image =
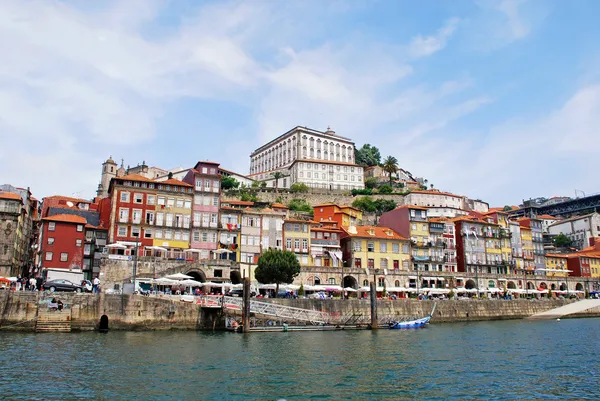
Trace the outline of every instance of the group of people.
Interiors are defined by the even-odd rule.
[[[11,287],[13,287],[17,291],[36,291],[40,289],[43,283],[43,279],[40,277],[34,277],[32,276],[28,278],[26,277],[21,277],[21,275],[17,275],[17,281],[11,283]]]

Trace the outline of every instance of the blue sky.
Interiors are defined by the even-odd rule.
[[[339,134],[353,139],[358,147],[367,142],[398,158],[401,166],[418,176],[423,176],[440,189],[487,200],[492,205],[515,204],[534,196],[574,195],[574,189],[598,193],[596,176],[600,146],[600,26],[594,18],[600,14],[600,2],[592,0],[562,1],[527,0],[383,1],[193,1],[143,0],[92,2],[88,1],[31,1],[9,0],[0,2],[0,50],[5,56],[0,66],[0,182],[30,187],[37,197],[56,194],[92,197],[99,181],[101,164],[109,155],[133,165],[143,161],[164,168],[187,167],[204,158],[219,161],[226,168],[247,174],[251,150],[297,125],[323,130],[330,126]]]

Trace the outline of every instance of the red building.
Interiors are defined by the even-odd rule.
[[[41,232],[42,268],[48,268],[82,269],[84,256],[85,231],[86,219],[80,216],[69,214],[60,214],[43,218],[42,222]]]

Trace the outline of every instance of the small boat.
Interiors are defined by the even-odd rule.
[[[429,323],[434,312],[436,307],[435,303],[429,316],[422,318],[413,320],[397,322],[395,321],[389,323],[388,325],[389,329],[408,329],[421,328],[425,327]]]

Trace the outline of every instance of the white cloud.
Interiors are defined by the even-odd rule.
[[[459,23],[459,18],[452,18],[432,36],[425,36],[419,35],[414,38],[409,45],[409,54],[414,58],[429,56],[439,51],[445,47],[448,40],[452,35],[456,29]]]

